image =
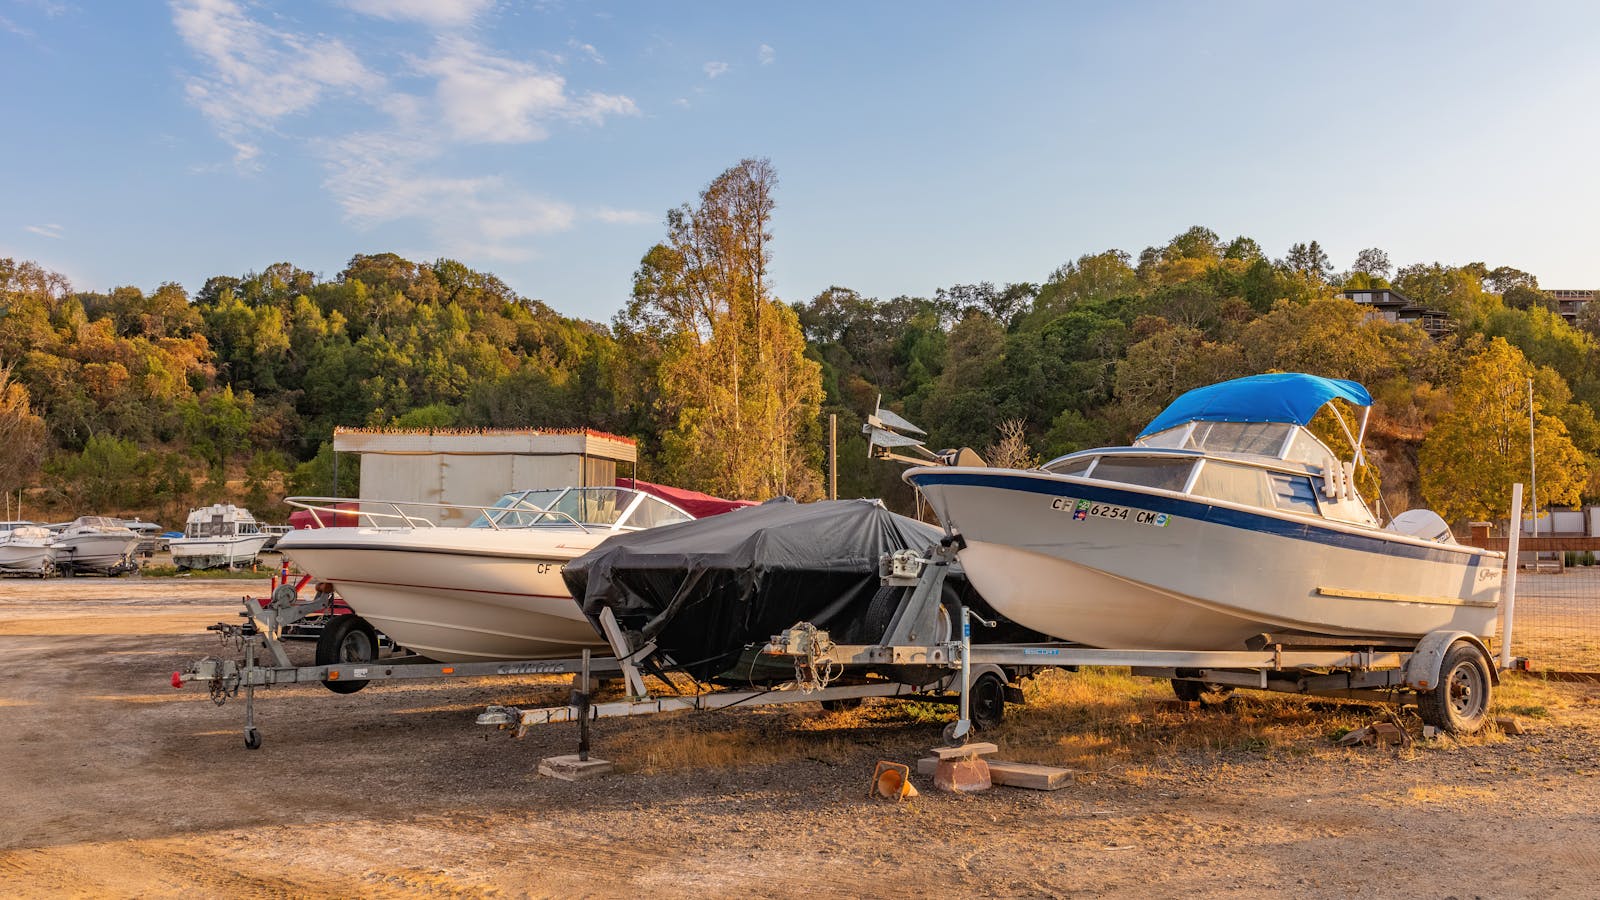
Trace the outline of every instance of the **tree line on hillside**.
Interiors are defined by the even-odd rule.
[[[1507,266],[1416,264],[1395,269],[1381,249],[1365,250],[1342,272],[1314,240],[1272,260],[1254,240],[1196,227],[1135,255],[1118,249],[1080,255],[1037,282],[954,284],[927,297],[870,298],[841,286],[791,304],[776,298],[769,275],[778,177],[768,160],[742,160],[665,218],[665,237],[643,252],[631,296],[609,324],[569,318],[452,259],[419,264],[390,253],[356,256],[331,279],[280,262],[250,274],[211,277],[192,298],[179,284],[84,293],[32,261],[0,261],[0,490],[48,510],[176,516],[192,506],[231,498],[278,519],[284,493],[354,494],[355,466],[343,465],[333,485],[331,431],[338,425],[432,428],[587,426],[639,439],[642,476],[736,497],[821,496],[824,422],[840,416],[840,495],[884,497],[897,510],[913,506],[897,465],[869,461],[858,422],[880,400],[928,430],[938,446],[971,446],[995,459],[1032,461],[1095,445],[1124,443],[1181,391],[1239,375],[1286,369],[1360,380],[1377,398],[1367,443],[1375,466],[1363,486],[1390,511],[1429,504],[1454,521],[1505,515],[1507,483],[1527,479],[1531,381],[1541,507],[1600,497],[1600,368],[1595,367],[1600,303],[1570,325],[1531,275]],[[1415,325],[1387,323],[1338,291],[1389,286],[1449,316],[1453,330],[1436,339]],[[1317,424],[1333,444],[1343,441],[1333,425]]]

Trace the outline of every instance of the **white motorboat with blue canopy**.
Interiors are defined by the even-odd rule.
[[[1455,544],[1436,515],[1403,516],[1383,529],[1355,488],[1371,397],[1359,383],[1291,372],[1246,377],[1193,390],[1176,399],[1127,446],[1079,451],[1029,470],[960,466],[917,467],[905,473],[962,546],[958,557],[972,582],[997,611],[1023,626],[1088,646],[1183,650],[1236,650],[1261,633],[1325,636],[1415,638],[1443,628],[1488,637],[1495,628],[1503,574],[1503,554]],[[1343,462],[1307,426],[1327,406],[1354,448],[1353,459]],[[1342,402],[1363,409],[1357,432],[1338,410]]]

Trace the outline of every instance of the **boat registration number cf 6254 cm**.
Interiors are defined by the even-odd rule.
[[[1068,497],[1058,497],[1051,500],[1050,505],[1052,509],[1063,512],[1071,512],[1073,521],[1086,521],[1091,518],[1101,518],[1133,522],[1137,524],[1164,527],[1170,522],[1172,517],[1168,514]]]

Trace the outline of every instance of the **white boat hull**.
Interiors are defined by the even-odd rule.
[[[965,543],[959,558],[972,583],[998,612],[1026,627],[1089,646],[1184,650],[1236,650],[1255,634],[1288,630],[1322,635],[1416,637],[1444,628],[1489,637],[1496,627],[1503,561],[1501,554],[1303,517],[1281,515],[1167,492],[1034,472],[948,468],[908,472],[944,523],[960,532]]]
[[[578,655],[584,648],[603,650],[607,645],[585,618],[560,576],[564,564],[598,545],[610,532],[581,533],[575,529],[513,529],[428,528],[418,529],[326,528],[295,531],[279,540],[278,550],[320,581],[327,581],[353,610],[405,648],[439,662],[565,658]]]
[[[44,543],[0,541],[0,572],[15,574],[43,574],[53,566],[50,546]]]
[[[270,538],[268,534],[252,534],[229,537],[203,538],[176,538],[170,541],[169,547],[175,567],[190,569],[229,568],[252,565]]]
[[[63,569],[106,570],[125,564],[139,542],[138,536],[129,531],[126,535],[98,533],[68,534],[56,537],[51,543],[51,554],[54,566]]]

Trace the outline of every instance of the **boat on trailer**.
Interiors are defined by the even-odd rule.
[[[180,569],[238,568],[252,566],[271,536],[262,531],[253,515],[246,509],[230,504],[219,503],[191,511],[187,518],[183,536],[169,541],[169,547],[174,565]]]
[[[81,516],[57,532],[51,541],[51,556],[54,567],[61,572],[94,572],[113,574],[131,571],[137,568],[131,557],[140,540],[139,535],[114,518],[101,516]]]
[[[606,646],[574,600],[562,578],[563,566],[615,535],[694,519],[688,511],[650,492],[644,481],[629,487],[570,487],[510,492],[488,507],[385,501],[288,498],[288,503],[311,511],[320,522],[361,520],[359,526],[299,528],[279,539],[277,550],[333,589],[356,614],[403,647],[438,663],[561,658]],[[466,527],[437,526],[432,519],[464,510],[478,517]],[[714,510],[726,511],[745,504],[697,494]]]
[[[9,526],[0,530],[0,573],[46,576],[52,573],[54,568],[51,546],[52,533],[45,527],[31,523],[0,523]]]
[[[973,584],[1002,616],[1054,637],[1093,647],[1136,647],[1154,650],[1234,650],[1262,634],[1411,639],[1444,629],[1486,638],[1495,630],[1505,554],[1455,544],[1433,515],[1421,517],[1430,527],[1409,527],[1410,517],[1382,528],[1355,487],[1371,398],[1359,383],[1297,373],[1248,376],[1184,393],[1144,429],[1131,446],[1078,451],[1028,470],[963,466],[923,466],[905,472],[961,547],[958,558]],[[1307,426],[1328,405],[1355,451],[1343,462]],[[1362,408],[1359,431],[1353,432],[1334,401]]]

